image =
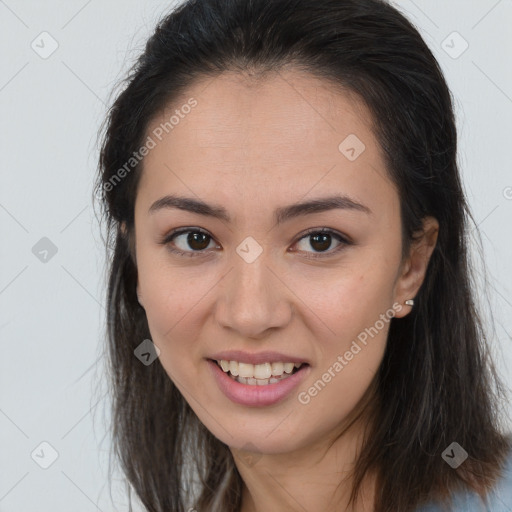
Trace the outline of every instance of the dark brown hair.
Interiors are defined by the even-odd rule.
[[[205,429],[158,361],[146,367],[134,355],[134,350],[145,338],[151,338],[145,314],[136,299],[137,267],[133,252],[134,204],[143,160],[129,168],[125,165],[145,141],[149,122],[198,79],[214,77],[225,71],[251,72],[260,77],[292,65],[360,97],[373,116],[373,130],[385,156],[387,171],[400,194],[404,255],[425,216],[434,216],[440,224],[438,240],[412,311],[405,317],[391,319],[386,351],[375,381],[377,388],[376,417],[355,469],[354,501],[360,484],[369,470],[379,472],[375,511],[410,511],[426,500],[445,497],[458,488],[472,488],[483,496],[499,476],[509,443],[500,426],[498,399],[505,394],[489,355],[489,343],[475,299],[475,285],[469,253],[469,220],[474,223],[464,195],[456,159],[457,139],[451,95],[439,65],[415,27],[395,8],[381,0],[188,0],[163,18],[124,82],[125,86],[111,107],[105,122],[96,188],[107,230],[108,268],[107,334],[112,396],[113,447],[127,478],[148,512],[183,512],[187,510],[239,512],[242,482],[228,447]],[[440,456],[454,440],[469,453],[469,458],[455,471]],[[191,474],[200,478],[194,485]]]

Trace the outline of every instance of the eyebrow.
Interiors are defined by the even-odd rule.
[[[281,224],[293,218],[305,215],[323,212],[335,209],[341,209],[364,212],[369,215],[374,215],[370,208],[360,203],[346,195],[335,195],[292,204],[284,207],[277,208],[274,212],[274,219],[276,224]],[[225,208],[219,205],[209,204],[201,200],[189,197],[173,195],[166,195],[153,203],[147,212],[151,214],[163,209],[170,209],[174,208],[205,216],[211,217],[231,223],[231,217]]]

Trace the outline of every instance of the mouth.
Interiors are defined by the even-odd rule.
[[[288,378],[309,365],[308,363],[288,362],[267,362],[260,364],[256,364],[244,363],[232,360],[219,360],[209,359],[214,363],[228,376],[233,380],[239,383],[254,386],[264,386],[278,383]]]

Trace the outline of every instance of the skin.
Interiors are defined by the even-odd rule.
[[[135,203],[135,251],[138,269],[138,291],[161,364],[205,426],[231,450],[244,483],[242,512],[373,510],[374,479],[370,474],[363,487],[362,499],[349,509],[350,476],[368,419],[364,415],[346,430],[349,421],[358,411],[381,362],[389,328],[388,321],[328,384],[306,404],[298,402],[297,393],[309,389],[350,347],[359,334],[371,326],[398,302],[394,317],[400,318],[411,312],[404,300],[416,297],[437,239],[438,222],[426,217],[423,235],[412,247],[407,260],[401,261],[401,224],[398,192],[387,176],[381,150],[371,130],[371,116],[356,96],[333,90],[331,85],[293,68],[260,79],[232,72],[197,82],[148,126],[148,134],[191,97],[199,102],[146,156]],[[304,384],[281,402],[267,407],[250,407],[232,403],[219,389],[204,359],[216,352],[231,349],[253,352],[273,350],[296,355],[310,362],[310,372]],[[367,206],[373,213],[338,209],[294,218],[276,227],[272,214],[274,208],[335,193],[346,194]],[[232,223],[176,209],[164,209],[148,214],[152,202],[169,193],[191,196],[225,207],[233,219]],[[212,238],[205,241],[203,254],[192,258],[172,254],[166,246],[159,243],[171,230],[184,227],[204,229]],[[302,233],[307,229],[328,227],[354,241],[335,254],[339,243],[335,237],[325,251]],[[238,245],[251,235],[264,251],[250,264],[235,252]],[[356,134],[366,149],[352,162],[337,147],[350,134]],[[179,249],[194,253],[184,234],[170,243]],[[313,254],[326,254],[324,258],[308,259]]]

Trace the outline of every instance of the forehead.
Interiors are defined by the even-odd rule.
[[[315,195],[335,188],[363,199],[371,190],[380,190],[381,195],[394,192],[386,174],[380,148],[372,132],[372,120],[369,112],[357,95],[336,89],[328,82],[296,70],[288,70],[273,73],[259,79],[232,72],[228,72],[196,82],[152,120],[145,134],[153,138],[155,146],[144,158],[144,169],[139,188],[154,199],[166,189],[192,192],[204,198],[225,195],[227,199],[237,193],[267,202],[276,194],[280,204],[284,196],[295,201],[314,188]]]

